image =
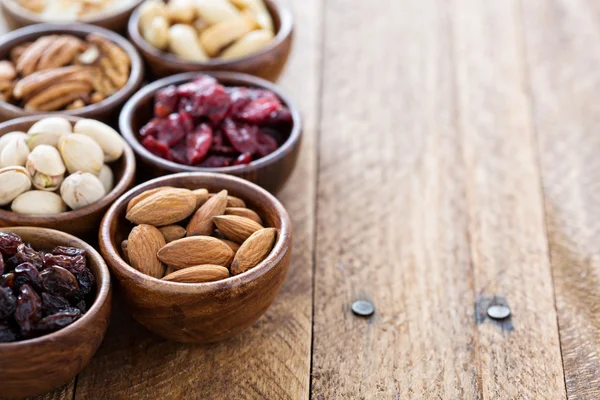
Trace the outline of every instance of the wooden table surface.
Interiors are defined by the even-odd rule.
[[[289,276],[276,302],[254,326],[232,340],[209,346],[184,345],[161,340],[136,323],[117,301],[107,337],[91,363],[74,382],[45,397],[49,399],[424,399],[600,399],[600,3],[596,0],[291,0],[297,26],[293,54],[280,85],[300,104],[305,120],[303,148],[295,173],[280,197],[294,221],[294,257]],[[510,320],[498,324],[486,317],[486,305],[493,299],[506,302],[512,311]],[[358,298],[372,301],[377,311],[368,319],[354,316],[349,307]]]

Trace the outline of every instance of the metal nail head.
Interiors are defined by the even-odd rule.
[[[375,310],[373,305],[371,302],[363,300],[358,300],[353,303],[351,307],[354,314],[359,316],[366,317],[371,316],[374,312]]]
[[[509,307],[505,305],[493,305],[487,308],[487,313],[489,317],[493,319],[500,320],[504,319],[510,316],[511,315],[511,311]]]

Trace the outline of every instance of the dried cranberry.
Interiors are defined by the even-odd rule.
[[[164,143],[157,140],[151,136],[147,136],[143,139],[142,144],[143,146],[152,153],[160,157],[165,159],[169,159],[170,154],[170,150],[168,146]]]
[[[247,152],[253,154],[257,151],[257,141],[258,127],[252,125],[236,122],[229,118],[226,118],[223,123],[223,130],[230,142],[233,148],[235,148],[238,152],[243,153]]]
[[[176,111],[178,106],[179,96],[176,85],[172,85],[158,91],[155,97],[155,101],[154,112],[157,117],[166,117],[170,114]]]
[[[186,139],[187,151],[187,160],[189,164],[197,164],[206,156],[211,146],[213,138],[213,130],[206,124],[200,124],[192,134],[188,135]]]
[[[59,312],[45,317],[40,320],[37,324],[35,328],[39,334],[45,334],[53,332],[63,328],[71,324],[81,317],[81,310],[72,307]]]
[[[58,255],[74,257],[79,255],[86,256],[86,251],[83,249],[76,248],[72,247],[62,246],[57,246],[52,252],[53,255]]]
[[[140,135],[143,137],[150,136],[154,136],[155,138],[162,129],[166,121],[163,119],[157,118],[153,118],[146,124],[140,129]]]
[[[217,80],[210,76],[202,74],[198,76],[192,81],[181,85],[177,88],[177,92],[181,97],[188,98],[192,98],[197,92],[201,91],[207,87],[213,86],[218,84]]]
[[[270,154],[275,151],[278,147],[277,142],[269,135],[262,132],[258,132],[257,139],[257,152],[260,157],[264,157]]]
[[[185,137],[186,131],[183,124],[181,115],[185,115],[185,113],[180,114],[174,113],[169,115],[168,119],[166,123],[158,133],[158,140],[164,143],[169,147],[175,145]]]
[[[36,288],[40,288],[40,273],[38,269],[32,264],[28,262],[25,262],[16,267],[14,271],[14,288],[18,289],[24,284],[29,284]]]
[[[227,114],[230,104],[230,100],[229,96],[222,85],[218,84],[202,85],[189,97],[189,101],[181,101],[178,111],[190,113],[194,117],[208,117],[214,123],[221,121]]]
[[[21,333],[26,337],[30,336],[34,331],[36,325],[42,317],[42,307],[40,298],[29,284],[22,285],[17,299],[14,317],[21,330]]]
[[[43,315],[45,316],[49,315],[54,314],[70,306],[69,301],[63,297],[44,292],[42,292],[41,297],[42,303],[42,307]]]
[[[188,164],[187,157],[187,148],[186,141],[182,139],[182,141],[175,146],[176,147],[171,148],[170,153],[168,160],[181,164]]]
[[[270,115],[282,107],[281,102],[277,99],[271,99],[264,97],[251,101],[237,116],[237,118],[250,123],[258,124],[262,124],[267,122]]]
[[[19,339],[19,334],[17,330],[8,322],[0,322],[0,343],[6,343],[13,342]]]
[[[41,269],[44,264],[41,254],[26,244],[22,244],[18,246],[17,251],[15,255],[19,264],[25,263],[29,263],[33,264],[36,268]]]
[[[73,274],[64,268],[56,266],[51,266],[44,269],[41,274],[41,282],[43,290],[51,294],[57,295],[69,298],[75,295],[78,289],[78,284],[77,280]]]
[[[0,252],[4,255],[13,256],[17,251],[18,246],[23,243],[21,237],[13,233],[0,232]]]
[[[230,97],[231,102],[230,111],[230,116],[237,117],[242,111],[253,99],[253,97],[251,93],[251,89],[242,87],[231,87],[226,89]]]
[[[244,165],[250,163],[252,160],[252,155],[249,153],[241,153],[236,160],[233,165]]]
[[[5,319],[12,315],[15,311],[16,305],[17,300],[13,294],[12,290],[8,287],[0,287],[0,320]]]
[[[230,166],[232,163],[233,159],[229,157],[211,155],[199,164],[200,167],[211,168],[216,168]]]
[[[85,255],[78,255],[73,257],[61,255],[45,254],[44,257],[44,267],[54,266],[58,266],[63,268],[67,270],[73,274],[83,272],[87,267],[87,261]]]
[[[265,121],[264,123],[272,125],[292,122],[292,115],[290,111],[287,107],[280,107],[280,108],[272,112]]]

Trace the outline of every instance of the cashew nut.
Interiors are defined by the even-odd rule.
[[[242,16],[237,18],[227,20],[216,24],[208,28],[201,34],[199,39],[202,46],[210,56],[216,56],[220,51],[220,50],[251,31],[256,27],[256,21],[246,16]]]
[[[143,36],[146,41],[151,45],[159,49],[163,50],[167,48],[169,43],[169,24],[166,18],[161,16],[156,16],[151,22],[149,27],[144,30]]]
[[[198,38],[195,29],[188,25],[180,24],[174,24],[169,30],[169,48],[172,53],[182,58],[194,61],[205,61],[209,58],[198,41]]]
[[[273,34],[270,30],[264,29],[253,31],[248,33],[242,37],[233,44],[223,51],[220,57],[226,59],[230,59],[242,57],[256,52],[265,47],[273,38]]]

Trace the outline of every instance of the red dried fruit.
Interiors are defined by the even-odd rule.
[[[176,111],[178,106],[179,96],[177,88],[174,84],[158,91],[155,97],[155,101],[154,112],[157,117],[166,117],[170,114]]]
[[[44,269],[41,274],[41,283],[43,290],[52,294],[69,298],[75,295],[78,289],[78,283],[74,275],[62,267],[55,266],[51,266]]]
[[[275,151],[278,147],[277,142],[271,136],[266,134],[262,132],[258,132],[257,139],[257,153],[260,157],[264,157],[270,154]]]
[[[175,147],[171,148],[170,153],[169,160],[177,163],[186,165],[188,163],[186,153],[187,155],[187,145],[185,140],[180,141]]]
[[[143,137],[148,136],[152,136],[156,137],[161,130],[163,129],[163,125],[165,124],[166,120],[158,118],[153,118],[146,124],[140,129],[140,135]]]
[[[184,100],[180,101],[179,111],[189,113],[194,117],[208,117],[214,123],[221,121],[227,114],[230,104],[230,98],[222,85],[218,84],[210,85],[198,85],[198,88],[190,95],[186,95]]]
[[[278,110],[282,107],[281,102],[277,99],[270,99],[266,97],[263,97],[252,101],[244,107],[244,108],[237,116],[237,118],[250,123],[257,124],[264,124],[268,120],[270,115]]]
[[[226,118],[223,123],[223,130],[233,148],[234,148],[241,153],[248,153],[255,154],[257,147],[257,140],[258,128],[255,126],[236,122],[229,118]]]
[[[233,165],[244,165],[250,163],[252,160],[252,155],[249,153],[241,153],[236,160]]]
[[[187,150],[187,162],[190,164],[196,164],[204,159],[210,149],[213,137],[213,130],[206,124],[202,124],[197,127],[195,131],[187,136],[186,140]]]
[[[158,140],[164,143],[169,147],[173,146],[182,140],[186,135],[185,122],[181,119],[187,119],[181,115],[189,115],[184,113],[180,114],[175,113],[168,116],[167,122],[158,133]]]
[[[280,108],[272,112],[265,121],[265,124],[273,125],[292,122],[292,115],[290,111],[287,107],[280,107]]]
[[[37,324],[42,317],[42,307],[40,298],[30,285],[25,284],[21,286],[17,300],[14,315],[15,320],[19,326],[23,336],[28,337],[32,335]]]
[[[223,156],[217,156],[213,155],[208,157],[198,165],[201,167],[210,168],[216,168],[230,166],[233,160],[232,158]]]
[[[142,140],[142,145],[148,150],[154,154],[160,157],[165,159],[169,159],[170,155],[170,150],[168,146],[164,143],[157,140],[152,136],[147,136]]]
[[[15,312],[17,299],[13,294],[12,289],[8,287],[0,287],[0,320],[6,319]]]
[[[4,255],[13,256],[17,251],[18,246],[23,243],[21,237],[13,233],[0,232],[0,252]]]

